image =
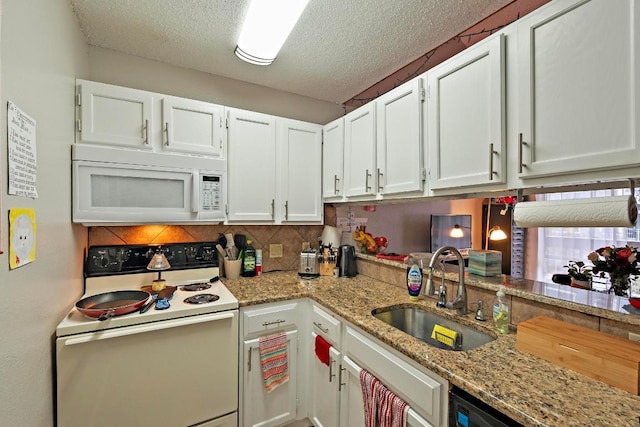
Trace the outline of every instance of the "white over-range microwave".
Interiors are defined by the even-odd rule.
[[[74,144],[72,148],[72,222],[87,225],[105,225],[186,223],[217,223],[225,220],[226,161],[222,160],[196,156],[173,154]]]

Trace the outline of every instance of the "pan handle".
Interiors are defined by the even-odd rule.
[[[97,319],[100,321],[104,321],[114,316],[115,314],[115,309],[110,309],[100,314],[100,315]]]
[[[142,306],[142,307],[139,312],[141,314],[142,314],[149,310],[158,300],[158,296],[157,294],[153,294],[152,297],[151,301]]]

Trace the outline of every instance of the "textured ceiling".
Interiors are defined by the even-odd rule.
[[[252,65],[239,60],[233,52],[249,0],[69,0],[87,41],[91,45],[273,88],[331,102],[342,103],[504,6],[513,0],[311,0],[273,64],[267,67]]]

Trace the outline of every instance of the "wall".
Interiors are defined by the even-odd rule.
[[[482,199],[467,199],[446,201],[439,200],[429,201],[406,201],[395,204],[378,204],[374,212],[367,212],[363,206],[347,206],[336,204],[336,213],[337,217],[347,218],[349,209],[351,209],[354,218],[367,218],[366,230],[375,236],[385,235],[390,241],[386,253],[407,254],[411,252],[430,252],[430,214],[472,214],[472,247],[479,250],[482,245]]]
[[[89,47],[90,67],[89,79],[95,81],[205,101],[224,105],[321,124],[325,124],[343,115],[343,109],[339,105],[236,80],[179,67],[156,61],[141,58],[98,47]]]
[[[0,255],[0,284],[3,300],[0,320],[0,426],[53,426],[53,392],[52,347],[56,326],[82,293],[82,255],[87,236],[87,230],[70,222],[71,186],[70,144],[74,141],[73,120],[74,80],[76,76],[86,76],[88,71],[88,52],[67,0],[3,0],[2,4],[1,39],[1,71],[2,83],[0,163],[2,236],[0,246],[4,254]],[[32,199],[7,195],[7,168],[6,109],[9,99],[37,121],[37,181],[38,199]],[[17,207],[35,208],[37,220],[36,261],[15,270],[8,270],[8,210]]]

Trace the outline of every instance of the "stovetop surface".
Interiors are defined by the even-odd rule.
[[[178,286],[169,302],[170,307],[165,310],[157,310],[153,308],[142,314],[138,311],[101,321],[84,315],[77,310],[74,305],[66,316],[58,325],[56,332],[57,337],[105,330],[148,323],[237,309],[238,301],[220,280],[211,282],[211,278],[218,277],[219,271],[217,266],[207,268],[194,268],[182,270],[168,270],[162,272],[162,278],[166,280],[166,286]],[[79,300],[89,296],[107,292],[122,290],[139,290],[144,286],[149,286],[158,276],[158,272],[145,272],[147,273],[130,274],[102,275],[85,278],[85,293]],[[184,302],[185,299],[200,294],[213,294],[219,296],[217,300],[204,304],[189,304]],[[202,282],[209,283],[211,287],[194,291],[184,290],[183,285]]]

